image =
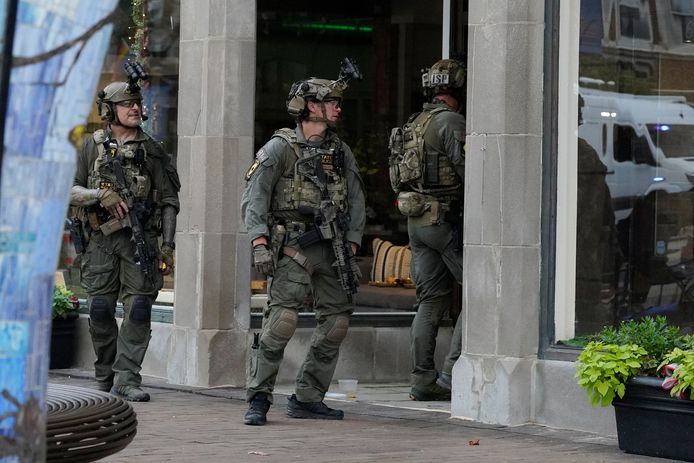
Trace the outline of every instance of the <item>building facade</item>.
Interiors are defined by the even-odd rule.
[[[688,2],[635,0],[498,0],[445,0],[425,7],[414,1],[351,2],[317,6],[309,2],[293,2],[291,11],[279,1],[176,1],[178,69],[175,90],[177,144],[174,148],[183,185],[178,229],[173,308],[163,310],[165,322],[156,324],[144,372],[167,378],[172,383],[205,386],[244,385],[247,350],[260,321],[256,306],[263,294],[253,294],[250,248],[238,208],[245,174],[255,152],[275,129],[292,124],[284,111],[284,99],[292,81],[312,75],[334,79],[341,56],[356,57],[366,81],[353,84],[346,96],[344,134],[354,149],[370,192],[367,236],[406,245],[406,233],[383,188],[386,135],[420,105],[419,70],[445,55],[459,57],[468,63],[466,115],[467,120],[463,284],[457,299],[463,323],[463,353],[454,370],[451,414],[490,423],[511,425],[529,422],[615,434],[612,409],[593,409],[574,379],[575,339],[624,320],[662,313],[687,330],[694,322],[687,308],[693,227],[688,161],[689,124],[694,13]],[[367,381],[394,381],[407,379],[412,293],[406,288],[384,288],[384,294],[365,284],[337,371]],[[300,330],[288,348],[280,379],[289,380],[309,332]],[[368,274],[376,257],[367,248],[361,257]],[[446,345],[451,327],[444,327],[441,349]],[[301,322],[310,326],[310,306]]]

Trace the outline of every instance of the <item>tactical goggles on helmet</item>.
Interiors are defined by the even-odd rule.
[[[329,105],[337,109],[342,107],[342,99],[340,98],[335,98],[329,97],[331,98],[324,98],[323,101],[326,105]]]
[[[306,107],[307,102],[312,101],[324,102],[337,101],[334,106],[340,109],[343,93],[348,87],[349,80],[356,79],[361,80],[362,76],[358,67],[354,61],[348,58],[344,58],[341,63],[340,73],[337,80],[333,80],[323,79],[312,77],[308,79],[295,82],[291,87],[286,103],[288,112],[292,117],[303,117],[307,114]]]
[[[142,107],[142,101],[138,99],[134,99],[134,100],[121,101],[121,102],[116,103],[116,105],[122,107],[130,109],[137,105],[138,107]]]

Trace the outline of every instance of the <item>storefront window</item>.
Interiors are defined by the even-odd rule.
[[[425,5],[415,1],[395,2],[390,1],[324,2],[282,2],[275,0],[260,0],[258,5],[256,80],[255,135],[256,150],[266,143],[274,131],[283,127],[294,127],[294,122],[286,112],[285,101],[292,82],[312,76],[331,79],[337,78],[341,58],[348,57],[355,59],[365,77],[362,82],[353,81],[346,93],[343,105],[344,118],[338,129],[339,136],[348,143],[356,156],[367,191],[367,226],[358,259],[363,276],[356,300],[357,310],[412,310],[415,289],[392,281],[393,287],[368,285],[383,276],[383,267],[396,266],[409,276],[409,261],[400,247],[408,244],[406,220],[394,206],[395,196],[391,190],[388,174],[388,139],[391,128],[403,124],[410,114],[421,109],[423,101],[420,70],[441,58],[442,14],[443,2],[431,2]],[[451,55],[466,45],[460,33],[452,39]],[[263,293],[264,282],[261,275],[255,274],[253,278],[254,292]],[[452,2],[460,12],[453,21],[463,22],[462,2]],[[374,252],[380,242],[386,242],[380,255]],[[397,262],[392,258],[397,255],[402,256]]]
[[[694,327],[694,111],[694,44],[689,43],[694,36],[694,2],[674,0],[659,2],[640,0],[602,1],[581,1],[579,60],[578,172],[576,254],[576,286],[575,335],[593,334],[603,326],[649,315],[664,315],[674,324],[686,329]]]
[[[120,0],[112,18],[113,28],[109,47],[106,54],[97,88],[97,92],[113,81],[127,79],[122,64],[129,60],[137,60],[142,63],[149,77],[147,81],[142,82],[143,112],[148,118],[142,125],[143,129],[155,139],[161,142],[176,161],[178,94],[178,72],[180,25],[180,0]],[[84,296],[79,280],[79,260],[66,232],[59,263],[59,269],[63,270],[67,285],[78,294]],[[84,125],[75,127],[70,135],[79,150],[81,135],[104,127],[95,105]],[[173,273],[164,278],[164,287],[159,296],[157,303],[170,306],[173,301],[173,287],[174,277]]]

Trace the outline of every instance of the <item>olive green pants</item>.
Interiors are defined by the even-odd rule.
[[[408,221],[408,231],[412,253],[411,274],[416,288],[417,310],[411,329],[411,350],[412,368],[410,380],[412,386],[425,387],[434,383],[438,375],[434,359],[437,338],[440,322],[450,309],[452,299],[453,281],[462,282],[462,252],[455,250],[452,227],[448,222],[437,225],[422,225],[411,218]],[[450,375],[454,365],[461,353],[462,345],[462,317],[459,316],[456,322],[449,351],[440,370]]]
[[[99,232],[93,233],[81,263],[81,283],[88,295],[87,302],[90,314],[90,332],[96,357],[94,364],[96,380],[108,382],[112,380],[117,385],[130,385],[137,386],[141,384],[140,370],[151,336],[151,307],[163,283],[162,273],[155,269],[153,283],[148,280],[135,260],[135,245],[131,238],[130,229],[122,229],[106,237]],[[124,311],[123,319],[119,330],[115,316],[117,299],[123,301]],[[150,241],[157,250],[156,236],[151,236]]]
[[[338,358],[340,346],[347,333],[352,306],[337,279],[337,274],[332,264],[335,259],[329,242],[321,242],[301,251],[315,267],[312,274],[287,256],[281,258],[269,283],[268,294],[268,306],[265,312],[259,344],[251,349],[247,375],[247,400],[251,400],[257,392],[267,393],[271,401],[276,379],[283,357],[285,347],[295,332],[299,311],[304,308],[307,299],[313,299],[317,325],[312,335],[308,351],[296,377],[296,396],[300,402],[318,402],[323,400],[332,380]]]

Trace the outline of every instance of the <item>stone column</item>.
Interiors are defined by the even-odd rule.
[[[488,423],[518,424],[531,419],[531,378],[539,341],[540,242],[542,101],[544,0],[469,0],[468,98],[467,121],[463,295],[463,353],[454,368],[452,415],[468,417]]]
[[[180,213],[178,217],[174,319],[167,370],[168,380],[173,383],[199,386],[244,385],[247,341],[250,319],[250,251],[239,211],[239,201],[244,182],[243,175],[253,156],[256,25],[256,3],[250,0],[181,0],[180,70],[178,112],[178,168],[182,184]]]

